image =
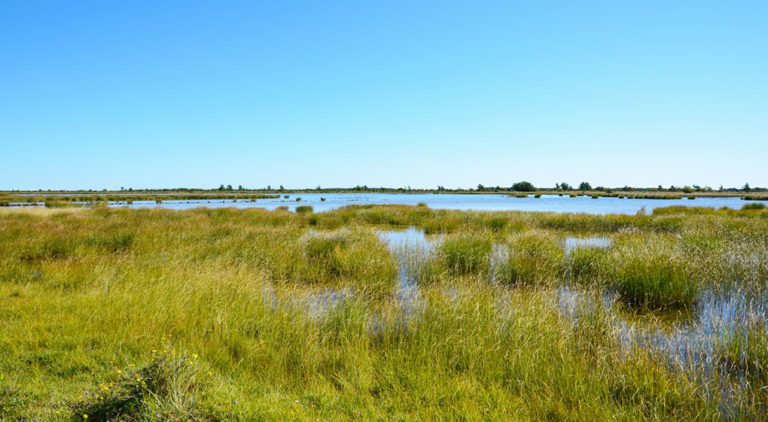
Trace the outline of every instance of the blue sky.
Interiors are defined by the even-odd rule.
[[[525,179],[545,187],[561,181],[611,186],[702,185],[768,185],[768,2],[696,1],[515,2],[511,1],[362,1],[296,2],[96,1],[66,2],[23,0],[0,3],[0,189],[159,187],[215,187],[222,183],[252,187],[283,184],[287,187],[375,186],[460,187],[507,185]]]

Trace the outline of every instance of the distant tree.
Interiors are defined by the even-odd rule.
[[[271,185],[268,185],[266,189],[266,190],[271,191],[272,189]]]
[[[485,188],[482,184],[478,184],[477,187],[477,191],[481,191],[481,192],[485,190]]]
[[[633,190],[633,188],[627,185],[620,189],[624,191],[629,191]]]
[[[718,190],[722,192],[724,190],[724,186],[722,185],[720,185]]]
[[[561,189],[566,191],[573,190],[573,186],[565,182],[562,182],[560,185]]]
[[[691,193],[695,190],[691,187],[686,185],[686,186],[683,187],[682,190],[684,193]]]
[[[225,189],[225,187],[222,183],[218,189],[220,191],[226,190]]]
[[[243,191],[241,190],[245,190],[244,189],[242,185],[239,185],[238,188],[238,190]]]
[[[321,190],[321,186],[319,185],[317,185],[316,190],[319,190],[317,191]]]
[[[121,186],[120,189],[120,191],[124,191],[125,189],[125,188]]]
[[[231,184],[229,184],[226,189],[229,191],[232,191],[233,189],[233,188]]]
[[[132,192],[133,190],[132,186],[131,188],[130,186],[128,189],[129,192]]]
[[[749,183],[746,183],[742,188],[742,190],[746,192],[750,192],[751,191],[751,187],[750,187]]]
[[[589,191],[592,190],[592,186],[587,182],[581,182],[579,186],[579,190],[585,191]]]
[[[527,181],[522,181],[513,184],[511,188],[515,191],[527,192],[531,192],[536,190],[535,186],[531,183]]]
[[[279,189],[281,192],[285,190],[283,185],[281,185],[280,184]]]
[[[443,186],[438,185],[437,187],[437,191],[445,191],[445,187]]]
[[[555,190],[562,190],[562,188],[559,183],[556,183],[554,189]]]

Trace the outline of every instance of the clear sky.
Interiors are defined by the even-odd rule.
[[[100,1],[4,1],[0,2],[0,189],[159,187],[215,187],[220,184],[299,187],[369,186],[458,187],[509,185],[524,178],[539,186],[586,181],[605,186],[707,185],[768,186],[768,1],[446,1]]]

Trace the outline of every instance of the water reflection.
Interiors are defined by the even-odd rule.
[[[441,238],[428,239],[422,230],[412,227],[403,231],[383,231],[378,233],[379,238],[385,242],[398,262],[398,279],[396,295],[404,316],[411,316],[422,304],[418,283],[428,269],[427,263],[434,257],[436,246]]]
[[[599,237],[589,237],[585,238],[569,237],[566,238],[563,245],[565,254],[567,257],[573,251],[584,248],[599,249],[608,249],[612,247],[613,243],[611,238],[601,236]]]
[[[492,246],[489,262],[489,281],[492,283],[497,283],[498,276],[509,261],[510,255],[509,246],[499,242],[494,242]]]
[[[647,350],[671,370],[697,381],[710,396],[720,397],[720,414],[726,418],[738,418],[740,411],[734,401],[758,377],[765,375],[764,360],[768,334],[768,297],[764,294],[755,296],[744,291],[732,290],[728,293],[709,291],[703,292],[698,299],[690,317],[671,321],[657,318],[653,315],[642,316],[632,313],[614,312],[622,308],[615,295],[565,286],[557,289],[556,300],[562,316],[578,327],[581,319],[600,315],[610,322],[618,339],[622,353],[627,357],[638,349]]]
[[[326,315],[334,309],[343,306],[344,302],[348,301],[354,297],[353,292],[349,289],[345,288],[341,289],[330,288],[326,287],[320,291],[309,295],[307,305],[307,307],[310,317],[319,320],[323,319]]]

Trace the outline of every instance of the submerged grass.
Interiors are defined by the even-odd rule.
[[[0,211],[0,420],[157,420],[420,420],[425,419],[512,420],[711,420],[735,415],[722,409],[738,409],[737,419],[765,419],[765,358],[768,354],[765,326],[755,323],[721,335],[717,367],[731,375],[715,390],[706,379],[681,375],[642,346],[627,348],[621,319],[625,310],[644,310],[633,316],[640,325],[663,310],[697,308],[702,291],[732,285],[759,298],[768,282],[768,220],[724,213],[690,215],[604,216],[444,211],[423,207],[363,206],[322,213],[224,209],[166,210],[90,209],[5,209]],[[404,285],[401,272],[408,268],[390,250],[380,233],[410,227],[424,229],[435,250],[424,254],[415,286]],[[611,247],[564,250],[566,238],[611,237]],[[595,291],[594,299],[578,302],[557,301],[558,291],[577,287]],[[601,294],[616,294],[621,311],[603,304]],[[705,367],[697,363],[689,370],[703,374]]]

